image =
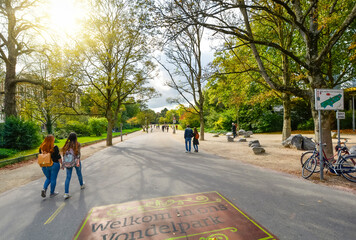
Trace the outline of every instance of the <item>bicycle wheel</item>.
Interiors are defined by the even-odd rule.
[[[308,159],[313,158],[317,160],[317,164],[315,169],[314,170],[315,174],[316,173],[320,172],[320,166],[319,161],[320,163],[319,157],[320,156],[313,151],[308,151],[306,152],[301,155],[301,160],[300,158],[302,165],[303,167],[303,165]],[[325,159],[324,160],[325,162]]]
[[[302,167],[304,164],[307,160],[308,159],[312,156],[314,155],[314,151],[306,151],[308,152],[304,152],[301,156],[300,160]]]
[[[345,178],[350,181],[355,182],[356,182],[356,156],[349,156],[351,155],[344,157],[340,162],[338,167],[340,172],[343,176]]]
[[[318,164],[317,158],[316,160],[315,157],[309,157],[311,158],[307,159],[303,166],[302,171],[302,177],[306,179],[310,177],[315,171],[316,167]]]

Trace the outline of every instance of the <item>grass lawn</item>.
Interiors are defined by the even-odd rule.
[[[1,159],[0,162],[2,161],[20,157],[29,155],[33,154],[38,153],[39,149],[39,147],[38,147],[34,149],[17,152],[17,153],[7,158]],[[105,140],[107,136],[107,134],[106,133],[101,136],[92,136],[78,137],[78,142],[82,143],[81,144],[95,141],[100,140]],[[56,139],[55,145],[56,145],[60,148],[62,148],[64,145],[66,141],[66,139]],[[141,130],[141,128],[135,128],[133,129],[127,129],[123,130],[123,134],[129,133]],[[120,136],[120,132],[114,132],[113,135],[113,137],[118,136]]]

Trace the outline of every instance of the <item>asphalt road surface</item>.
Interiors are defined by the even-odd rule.
[[[211,155],[205,152],[186,154],[183,144],[172,138],[172,133],[155,132],[136,137],[100,151],[83,161],[83,175],[87,188],[81,191],[75,171],[73,173],[70,188],[71,199],[63,200],[65,172],[60,171],[56,190],[61,193],[54,198],[40,198],[40,192],[44,182],[43,178],[1,194],[0,199],[0,240],[17,239],[46,240],[53,239],[71,239],[88,212],[92,207],[160,197],[212,191],[217,191],[223,195],[280,239],[349,239],[356,239],[356,195],[354,194],[311,183],[303,179]]]

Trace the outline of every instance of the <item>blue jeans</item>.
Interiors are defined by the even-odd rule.
[[[60,164],[57,162],[53,162],[53,165],[50,167],[42,167],[42,170],[46,178],[43,189],[47,190],[48,187],[51,183],[51,189],[50,193],[53,194],[55,190],[58,173],[60,169]]]
[[[185,138],[185,145],[186,151],[189,151],[190,153],[191,149],[191,138]]]
[[[198,151],[198,145],[197,144],[193,144],[194,149],[197,151]]]
[[[76,171],[80,185],[81,187],[83,184],[83,179],[81,171],[81,161],[79,167],[75,166],[76,167],[68,168],[66,168],[66,172],[65,189],[65,193],[69,194],[69,187],[72,174],[72,172],[73,168],[77,169],[76,170]]]

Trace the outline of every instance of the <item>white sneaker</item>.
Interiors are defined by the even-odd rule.
[[[80,186],[80,189],[85,189],[86,187],[84,182],[83,185]]]
[[[71,197],[72,196],[66,193],[64,195],[64,199],[67,199]]]

